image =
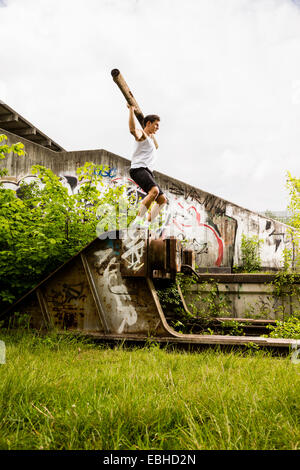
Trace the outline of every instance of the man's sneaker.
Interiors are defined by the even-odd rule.
[[[148,228],[149,224],[149,222],[143,219],[136,219],[130,224],[130,228]]]
[[[156,232],[158,231],[160,227],[159,220],[154,219],[156,220],[148,222],[148,229],[152,232]]]

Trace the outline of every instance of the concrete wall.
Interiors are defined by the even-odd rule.
[[[288,230],[288,226],[250,211],[218,197],[163,174],[155,172],[156,180],[168,196],[168,203],[164,211],[164,217],[163,236],[174,235],[180,238],[189,240],[189,245],[196,250],[196,264],[200,267],[230,267],[240,262],[240,247],[241,237],[243,233],[249,236],[255,235],[264,240],[261,252],[262,264],[265,268],[278,268],[282,266],[282,256],[284,247],[292,247]],[[102,149],[98,150],[63,152],[55,152],[0,129],[0,133],[4,133],[8,136],[10,144],[19,141],[24,142],[27,153],[26,157],[9,156],[6,160],[0,161],[0,167],[8,167],[10,178],[5,178],[5,186],[16,190],[19,183],[29,175],[31,166],[37,164],[51,168],[54,173],[60,176],[71,191],[78,191],[78,183],[75,170],[86,162],[105,165],[109,168],[101,173],[107,185],[126,184],[129,190],[134,192],[137,198],[143,196],[143,192],[129,177],[130,161],[117,155]]]
[[[295,278],[291,281],[294,285],[294,295],[288,295],[287,290],[283,290],[284,295],[278,296],[274,295],[274,287],[272,283],[275,279],[275,275],[269,274],[239,274],[233,275],[219,274],[221,275],[210,274],[209,276],[205,275],[200,275],[202,282],[192,285],[185,296],[186,304],[193,303],[199,311],[203,310],[207,313],[208,305],[205,299],[209,299],[209,294],[212,287],[211,281],[217,283],[220,294],[226,303],[228,311],[227,313],[222,310],[217,316],[221,317],[269,319],[283,320],[294,314],[299,313],[300,309],[300,277]]]

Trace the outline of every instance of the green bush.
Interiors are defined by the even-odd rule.
[[[298,317],[292,316],[285,321],[276,321],[276,326],[270,325],[265,326],[270,330],[270,332],[269,336],[275,338],[283,338],[296,339],[300,339],[300,320]]]
[[[211,279],[207,282],[200,282],[193,276],[189,276],[182,274],[177,274],[177,280],[181,289],[184,298],[190,295],[192,284],[199,284],[202,291],[208,291],[205,296],[202,292],[199,293],[193,292],[193,296],[192,301],[187,303],[188,312],[184,308],[175,282],[166,286],[156,282],[157,292],[163,309],[167,314],[172,312],[169,323],[177,332],[190,334],[195,333],[207,334],[211,331],[209,327],[214,319],[219,316],[223,317],[229,316],[231,311],[230,302],[226,295],[219,291],[218,283]],[[235,325],[231,325],[234,331]]]
[[[242,233],[241,246],[241,266],[234,266],[234,272],[245,272],[250,273],[255,272],[260,270],[261,266],[260,247],[263,241],[256,236],[249,237]]]
[[[67,188],[63,186],[59,178],[51,170],[39,165],[32,166],[32,174],[37,176],[37,180],[29,184],[22,183],[21,188],[21,199],[12,189],[6,189],[0,184],[0,306],[5,307],[33,287],[43,278],[73,256],[97,236],[96,228],[101,225],[102,233],[108,224],[114,223],[116,228],[123,215],[118,210],[122,202],[131,202],[126,195],[124,186],[104,187],[100,170],[106,169],[102,166],[87,162],[84,166],[77,169],[78,178],[82,182],[78,194],[69,194]],[[111,209],[110,213],[102,213],[100,209],[109,206]]]

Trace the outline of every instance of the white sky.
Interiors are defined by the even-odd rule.
[[[109,74],[114,67],[120,70],[145,114],[158,113],[162,119],[157,137],[160,145],[157,170],[252,210],[284,210],[286,206],[285,171],[300,177],[300,0],[25,0],[0,0],[0,39],[1,49],[0,98],[67,150],[105,149],[130,159],[134,139],[128,132],[128,112],[124,98]]]

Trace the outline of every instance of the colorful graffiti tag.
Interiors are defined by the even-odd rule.
[[[196,258],[198,262],[203,263],[205,258],[209,252],[215,254],[214,266],[220,266],[223,259],[224,243],[216,228],[206,223],[206,217],[205,212],[199,203],[191,200],[191,198],[186,199],[182,196],[175,196],[166,190],[166,195],[168,201],[162,215],[162,224],[158,231],[157,235],[163,238],[172,235],[186,241],[190,247],[193,247],[196,253]],[[146,194],[131,178],[118,178],[112,180],[112,184],[125,184],[127,188],[128,194],[134,194],[136,202],[143,198]]]

